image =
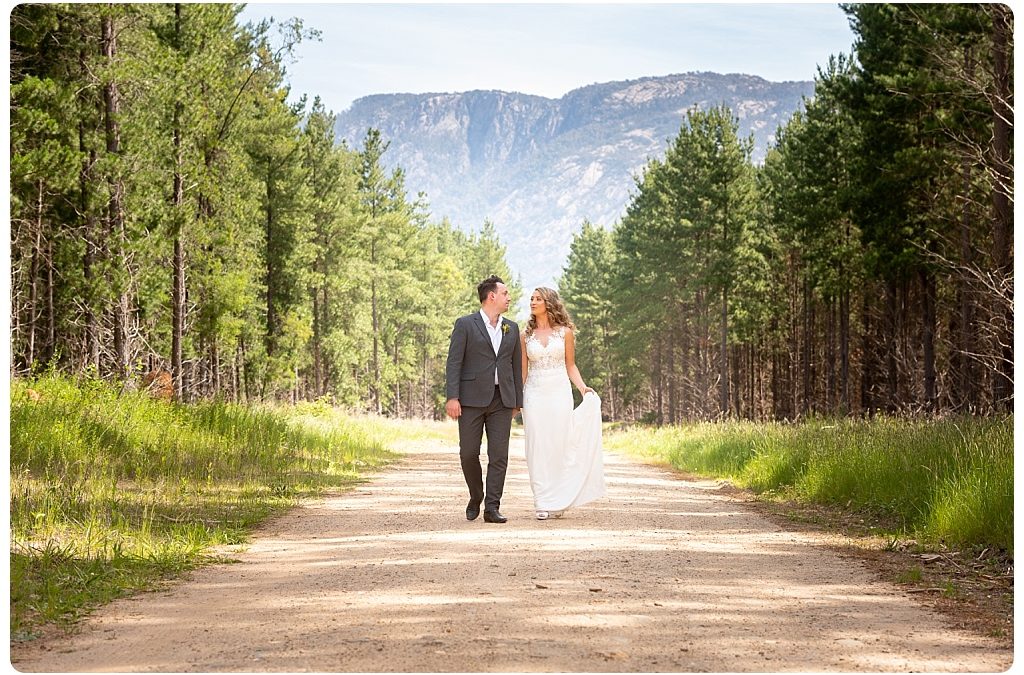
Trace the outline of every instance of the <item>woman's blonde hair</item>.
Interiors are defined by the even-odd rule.
[[[534,290],[541,296],[545,304],[549,322],[552,328],[563,326],[567,327],[575,332],[576,328],[563,304],[559,295],[554,289],[543,287],[539,287]],[[525,335],[530,335],[536,330],[536,318],[531,314],[525,330]]]

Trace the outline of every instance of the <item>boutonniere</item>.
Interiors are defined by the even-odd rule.
[[[509,330],[509,324],[507,323],[503,323],[502,328],[502,330],[503,334],[507,334]]]

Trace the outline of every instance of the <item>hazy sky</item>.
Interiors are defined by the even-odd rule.
[[[322,31],[320,42],[304,42],[296,51],[297,61],[287,66],[294,99],[300,93],[319,94],[327,107],[337,113],[349,107],[354,98],[376,93],[413,93],[500,89],[556,98],[575,88],[595,83],[693,71],[755,74],[772,81],[813,79],[817,65],[823,65],[830,54],[849,53],[854,39],[846,15],[834,4],[252,4],[243,11],[242,20],[302,18],[306,26]]]

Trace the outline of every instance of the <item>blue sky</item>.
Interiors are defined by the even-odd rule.
[[[269,4],[252,3],[243,11],[242,20],[302,18],[306,26],[321,31],[321,41],[302,43],[288,69],[294,99],[301,93],[318,94],[329,109],[339,112],[349,107],[354,98],[377,93],[415,93],[499,89],[556,98],[575,88],[595,83],[693,71],[754,74],[773,81],[813,79],[817,65],[823,65],[831,54],[849,53],[854,39],[846,17],[836,4]]]

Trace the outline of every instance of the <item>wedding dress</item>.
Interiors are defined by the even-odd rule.
[[[546,345],[532,334],[526,338],[526,350],[529,361],[522,413],[525,432],[525,448],[528,470],[537,512],[558,512],[570,507],[580,506],[603,496],[605,492],[601,438],[601,400],[596,393],[588,392],[579,407],[574,409],[571,385],[566,369],[564,327],[559,327],[550,336]]]

